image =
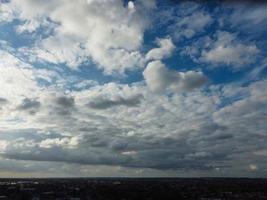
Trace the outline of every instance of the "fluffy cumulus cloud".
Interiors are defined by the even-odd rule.
[[[0,128],[0,176],[42,176],[175,176],[267,176],[266,148],[267,132],[266,122],[267,118],[266,61],[265,57],[266,41],[254,34],[244,31],[246,27],[236,28],[239,21],[226,19],[225,13],[230,13],[229,18],[245,11],[241,8],[225,7],[188,2],[173,3],[169,4],[151,0],[126,1],[108,0],[69,0],[47,1],[25,0],[22,4],[20,0],[0,1]],[[265,24],[265,19],[262,8],[253,7],[254,12],[250,15],[245,15],[243,20],[252,21],[256,24]],[[152,24],[160,18],[166,19],[156,25]]]
[[[176,72],[167,68],[161,61],[153,61],[147,64],[147,66],[143,73],[146,82],[150,90],[154,92],[159,92],[166,91],[166,89],[178,90],[180,89],[185,90],[189,90],[200,87],[207,82],[207,78],[202,72],[194,71],[180,72]]]
[[[42,2],[29,0],[24,2],[22,5],[20,1],[13,0],[9,4],[10,9],[17,9],[16,17],[24,23],[17,27],[18,32],[31,32],[38,31],[37,29],[41,27],[49,28],[53,30],[54,34],[39,41],[32,49],[28,49],[35,57],[36,59],[40,59],[54,63],[65,63],[71,67],[77,67],[89,57],[102,69],[107,73],[118,72],[122,73],[126,70],[142,67],[143,64],[139,50],[143,41],[143,34],[145,29],[149,22],[146,16],[150,9],[153,9],[152,3],[148,4],[143,1],[129,2],[127,7],[122,1],[112,1],[114,0],[104,1],[98,0],[90,1],[80,0],[76,2],[70,1],[50,1]]]
[[[146,55],[146,60],[160,60],[166,57],[169,57],[175,48],[174,44],[173,44],[171,39],[170,38],[167,38],[163,39],[157,39],[157,43],[159,47],[157,48],[151,49]]]

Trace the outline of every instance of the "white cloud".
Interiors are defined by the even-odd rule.
[[[255,44],[249,44],[243,43],[237,39],[236,35],[232,34],[228,32],[219,31],[216,35],[216,39],[212,45],[210,49],[203,50],[201,54],[201,58],[200,58],[202,61],[214,64],[220,64],[233,65],[234,68],[238,68],[243,67],[254,62],[256,58],[260,51],[259,50]]]
[[[172,27],[171,28],[173,32],[175,38],[179,40],[180,39],[184,37],[185,38],[189,39],[201,32],[209,25],[213,22],[213,21],[210,15],[207,13],[200,11],[194,11],[193,14],[186,16],[179,17],[175,25]]]
[[[69,137],[61,138],[46,139],[41,141],[39,145],[42,148],[49,148],[58,147],[69,148],[73,148],[77,147],[78,143],[79,145],[79,140],[80,140],[79,136],[75,137],[67,138]]]
[[[135,6],[133,2],[131,1],[129,1],[128,4],[128,8],[131,12],[135,12]]]
[[[47,22],[48,18],[58,25],[54,30],[54,34],[43,40],[37,43],[36,48],[33,49],[37,57],[55,63],[65,63],[71,67],[76,67],[88,57],[92,58],[104,72],[110,74],[114,72],[124,73],[124,71],[142,67],[143,65],[139,51],[143,41],[143,34],[148,22],[144,9],[151,9],[142,2],[131,2],[125,7],[122,1],[117,1],[111,0],[105,1],[97,0],[89,1],[81,0],[73,2],[69,0],[65,1],[61,0],[56,2],[52,1],[38,2],[27,0],[23,4],[19,1],[13,0],[10,5],[12,9],[14,7],[20,11],[19,19],[25,21],[25,24],[19,27],[19,31],[27,30],[32,32],[37,28]]]
[[[166,38],[162,39],[157,39],[157,43],[159,47],[157,48],[151,49],[146,55],[146,59],[147,61],[154,60],[160,60],[170,56],[173,51],[174,51],[175,47],[170,38]]]
[[[10,8],[7,4],[3,3],[1,3],[0,6],[0,22],[9,22],[13,20],[14,16],[14,10],[10,9]]]
[[[152,92],[161,92],[165,91],[169,89],[176,90],[182,89],[183,90],[188,90],[200,87],[201,86],[205,83],[206,83],[207,79],[203,73],[201,72],[194,71],[180,72],[176,72],[167,68],[161,61],[153,61],[147,64],[147,66],[143,73],[145,81],[146,81],[147,85]]]
[[[153,61],[149,63],[148,64],[146,68],[143,73],[144,77],[145,80],[147,84],[151,91],[156,92],[161,92],[174,83],[179,81],[180,77],[178,73],[173,73],[160,61]]]
[[[250,164],[249,166],[249,170],[253,171],[257,171],[258,169],[257,165],[254,164]]]
[[[0,92],[0,96],[5,97],[5,98],[14,100],[20,97],[22,99],[23,95],[32,96],[32,93],[37,92],[39,89],[36,83],[33,79],[33,72],[30,65],[27,64],[7,52],[3,51],[0,51],[1,60],[0,63],[0,74],[1,72],[0,82],[1,88]]]
[[[22,52],[28,54],[32,62],[33,61],[44,61],[53,63],[57,64],[61,63],[65,63],[67,65],[71,68],[77,68],[81,63],[86,61],[88,58],[88,56],[82,47],[81,41],[80,41],[74,37],[61,35],[56,35],[43,39],[39,46],[31,49],[27,49],[25,48],[21,49]]]

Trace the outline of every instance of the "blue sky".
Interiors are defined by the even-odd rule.
[[[263,3],[218,1],[211,2],[138,0],[134,1],[106,0],[68,0],[48,1],[26,0],[22,3],[18,0],[0,1],[0,86],[0,176],[5,177],[105,176],[132,176],[136,177],[153,176],[228,176],[267,177],[266,147],[267,137],[266,127],[267,113],[266,67],[267,39],[266,35],[267,19],[267,5]]]

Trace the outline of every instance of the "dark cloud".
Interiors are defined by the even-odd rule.
[[[210,170],[221,164],[220,162],[227,159],[226,158],[229,152],[222,150],[221,152],[217,152],[212,149],[207,149],[201,146],[202,141],[201,137],[192,138],[190,134],[184,134],[174,137],[146,136],[148,137],[137,135],[129,137],[123,137],[121,133],[113,134],[106,134],[96,131],[95,133],[83,135],[79,143],[74,148],[68,148],[66,143],[62,144],[51,142],[51,146],[44,148],[39,145],[42,141],[39,139],[35,141],[37,145],[27,144],[27,139],[19,141],[9,144],[6,151],[2,156],[9,159],[39,161],[57,161],[69,163],[73,163],[95,165],[108,165],[139,168],[150,168],[162,170],[169,169],[196,170]],[[47,138],[58,142],[58,138],[53,138],[48,135]],[[15,144],[18,142],[21,144],[19,145]],[[205,145],[209,146],[210,142]],[[44,142],[47,139],[43,138]],[[21,149],[25,150],[22,153]]]
[[[75,101],[74,97],[62,96],[55,98],[55,102],[54,111],[59,115],[63,115],[61,116],[68,115],[69,115],[74,108],[75,106]]]
[[[0,111],[2,108],[2,106],[8,103],[8,100],[4,98],[1,98],[0,96]]]
[[[5,104],[9,101],[7,99],[3,98],[0,97],[0,106],[1,104]]]
[[[70,97],[63,96],[56,98],[56,104],[63,107],[72,107],[74,106],[74,102],[75,102],[73,97]]]
[[[31,114],[35,114],[40,109],[41,105],[41,103],[35,99],[25,98],[24,98],[22,102],[17,108],[19,110],[23,111],[27,111]]]
[[[101,97],[99,97],[95,99],[94,100],[89,102],[87,105],[92,108],[97,109],[106,109],[117,106],[124,106],[133,107],[139,105],[141,101],[143,97],[143,96],[139,94],[140,95],[136,95],[129,97],[125,98],[123,97],[119,97],[113,100],[107,98]]]

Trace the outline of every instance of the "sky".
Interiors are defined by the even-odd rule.
[[[0,0],[0,177],[267,177],[267,8],[267,4],[248,1],[211,1],[137,0],[133,1],[121,0],[22,0]]]

